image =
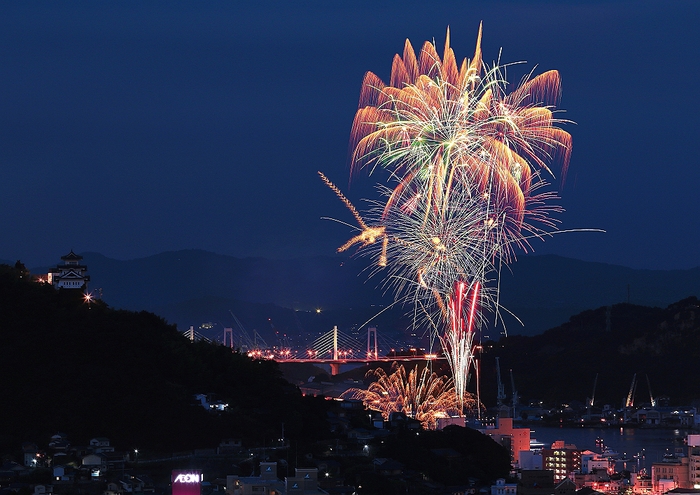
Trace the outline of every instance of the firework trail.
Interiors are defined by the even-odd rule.
[[[551,203],[555,193],[545,192],[543,174],[553,176],[549,163],[559,163],[564,176],[571,152],[571,136],[555,125],[564,122],[554,117],[554,105],[560,94],[560,79],[556,70],[525,78],[515,90],[508,93],[504,67],[496,64],[490,67],[482,62],[480,26],[473,58],[458,64],[451,46],[448,29],[442,58],[433,42],[425,42],[418,56],[407,39],[402,55],[395,55],[388,85],[370,71],[365,75],[351,132],[351,173],[383,171],[389,175],[388,186],[379,186],[381,197],[367,213],[370,228],[340,190],[320,175],[356,217],[361,232],[338,249],[343,251],[358,243],[362,252],[378,259],[373,274],[385,274],[384,283],[397,297],[418,306],[425,322],[437,329],[452,370],[457,397],[463,402],[472,358],[473,333],[484,324],[486,313],[498,314],[498,278],[501,266],[514,260],[516,249],[530,251],[529,239],[543,236],[555,224],[550,214],[561,209]]]

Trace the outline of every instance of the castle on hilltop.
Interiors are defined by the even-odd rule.
[[[57,288],[86,290],[90,278],[87,274],[87,266],[81,264],[82,256],[75,254],[72,249],[68,254],[61,257],[63,263],[50,269],[47,275],[47,282]]]

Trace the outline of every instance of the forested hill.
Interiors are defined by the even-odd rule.
[[[50,436],[59,431],[68,433],[73,444],[86,445],[91,437],[106,436],[120,449],[146,448],[170,451],[216,446],[222,438],[238,437],[253,443],[279,434],[283,422],[287,437],[313,439],[323,430],[324,421],[315,421],[316,406],[283,380],[274,362],[256,362],[220,346],[189,342],[173,327],[151,313],[113,310],[101,302],[85,303],[78,291],[56,290],[51,286],[30,282],[26,272],[0,264],[0,390],[3,406],[0,411],[0,453],[18,450],[22,442],[31,441],[43,446]],[[212,393],[229,404],[230,413],[218,415],[210,413],[192,401],[195,393]],[[303,416],[309,431],[303,431]]]
[[[636,404],[650,401],[649,386],[654,397],[667,396],[673,405],[687,405],[700,399],[700,383],[697,379],[697,364],[700,359],[700,303],[696,297],[690,297],[663,308],[656,308],[626,304],[619,304],[586,311],[571,317],[567,323],[536,336],[513,336],[503,339],[489,349],[484,359],[485,372],[481,383],[494,383],[495,357],[499,356],[504,377],[512,369],[516,388],[523,398],[567,402],[576,400],[583,404],[592,395],[597,373],[596,404],[608,404],[619,407],[629,391],[633,376],[637,374]],[[486,391],[486,401],[492,395],[495,402],[495,388]]]

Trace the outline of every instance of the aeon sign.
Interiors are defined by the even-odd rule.
[[[174,470],[171,475],[172,489],[172,495],[200,495],[200,488],[203,477],[201,471],[195,470],[182,471]]]
[[[177,475],[173,481],[173,483],[197,483],[201,481],[200,474],[195,474],[189,473],[187,474],[181,474]]]

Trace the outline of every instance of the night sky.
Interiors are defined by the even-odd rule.
[[[441,52],[448,24],[457,58],[472,57],[479,21],[484,21],[483,52],[488,63],[501,55],[502,62],[528,62],[514,67],[508,77],[515,83],[525,71],[559,69],[563,83],[562,108],[575,144],[567,180],[553,179],[566,212],[559,216],[562,229],[601,228],[607,233],[564,234],[535,245],[535,252],[650,269],[690,268],[700,265],[700,209],[698,205],[700,125],[700,1],[405,1],[342,2],[265,1],[247,2],[3,2],[0,6],[0,214],[0,259],[21,259],[29,266],[54,263],[69,250],[94,251],[119,259],[132,259],[171,250],[198,248],[229,255],[283,258],[322,254],[329,255],[353,233],[345,226],[320,219],[326,215],[352,223],[352,217],[315,174],[321,169],[361,207],[361,198],[373,197],[374,177],[359,176],[348,186],[348,138],[363,75],[368,69],[388,81],[392,58],[408,37],[416,48],[434,38]]]

